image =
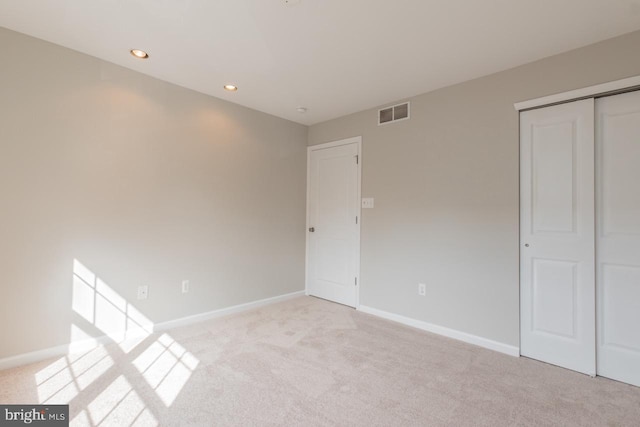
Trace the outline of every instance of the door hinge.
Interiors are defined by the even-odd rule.
[[[356,164],[359,164],[359,155],[357,155],[355,156],[356,160]]]
[[[359,278],[355,277],[355,286],[359,285],[358,284],[358,279]]]
[[[355,223],[358,224],[358,216],[356,216],[356,220]]]

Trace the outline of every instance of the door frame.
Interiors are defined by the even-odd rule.
[[[640,75],[627,78],[608,82],[578,89],[555,94],[525,101],[514,103],[515,110],[519,112],[526,110],[544,107],[556,104],[574,101],[587,98],[594,98],[616,94],[622,92],[637,90],[640,86]]]
[[[361,286],[360,273],[361,233],[361,225],[362,221],[361,208],[362,154],[362,136],[358,136],[340,140],[309,146],[307,148],[307,173],[306,194],[305,249],[305,294],[309,297],[309,257],[310,235],[308,230],[310,226],[310,186],[311,156],[312,152],[356,143],[358,155],[357,188],[356,194],[357,200],[357,214],[358,218],[357,231],[357,241],[355,257],[356,261],[356,278],[357,282],[356,289],[356,294],[355,309],[360,308],[360,290]]]

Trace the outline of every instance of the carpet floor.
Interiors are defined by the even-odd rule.
[[[259,309],[147,336],[134,342],[111,343],[88,351],[0,372],[0,404],[28,403],[70,404],[71,425],[210,426],[597,426],[640,426],[640,388],[601,378],[594,378],[525,358],[516,358],[386,321],[348,308],[311,297],[301,297]]]

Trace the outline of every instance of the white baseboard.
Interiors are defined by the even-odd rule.
[[[113,342],[109,336],[105,335],[99,337],[83,340],[22,354],[0,359],[0,370],[2,370],[37,362],[51,358],[62,356],[71,353],[87,351],[97,346]],[[155,324],[152,327],[152,332],[163,331],[237,313],[254,309],[305,295],[305,291],[298,291],[291,293],[277,296],[211,311]],[[126,338],[131,338],[144,333],[144,331],[125,331]]]
[[[31,352],[0,359],[0,370],[2,370],[33,363],[50,358],[66,354],[69,352],[69,344],[65,344]]]
[[[305,296],[305,291],[299,291],[282,295],[229,307],[172,320],[155,324],[153,328],[154,332],[167,330],[200,322],[245,311],[284,301],[301,296]]]
[[[485,338],[448,328],[384,311],[371,307],[360,305],[358,308],[359,311],[419,329],[475,345],[512,356],[520,357],[520,350],[518,347],[495,341]]]

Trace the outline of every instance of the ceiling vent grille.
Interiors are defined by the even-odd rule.
[[[408,120],[410,117],[410,102],[399,104],[381,109],[378,112],[378,125],[382,125],[398,121],[404,120]]]

